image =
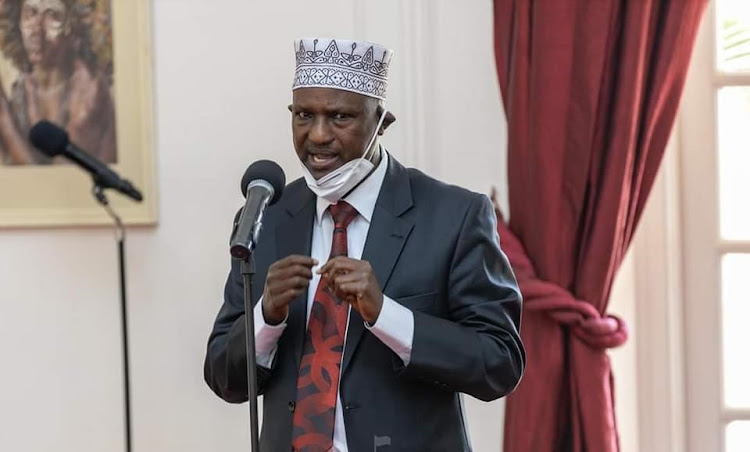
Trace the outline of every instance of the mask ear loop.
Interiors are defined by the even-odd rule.
[[[370,162],[374,154],[374,147],[373,145],[379,133],[379,131],[383,124],[388,110],[383,103],[383,112],[379,120],[376,128],[368,144],[363,153],[363,157]],[[369,151],[369,156],[365,156],[364,154],[367,154]]]

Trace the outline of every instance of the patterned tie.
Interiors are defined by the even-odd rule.
[[[333,432],[341,361],[348,315],[348,304],[341,301],[327,286],[327,280],[321,276],[314,298],[309,318],[306,337],[298,375],[297,390],[297,400],[293,420],[293,451],[304,452],[327,452],[333,448]],[[359,214],[352,206],[342,201],[329,207],[330,213],[334,221],[334,227],[330,257],[347,256],[347,226]]]

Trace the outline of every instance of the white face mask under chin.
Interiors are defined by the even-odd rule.
[[[313,176],[301,160],[300,163],[302,167],[304,177],[309,188],[319,197],[323,198],[332,203],[338,202],[343,196],[347,194],[370,174],[374,168],[374,164],[370,161],[375,151],[379,147],[375,141],[386,115],[388,110],[384,109],[376,128],[364,151],[362,157],[350,161],[317,180]]]

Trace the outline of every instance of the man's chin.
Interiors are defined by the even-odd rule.
[[[33,66],[39,65],[43,61],[42,54],[41,52],[32,52],[27,54],[27,56],[29,63]]]

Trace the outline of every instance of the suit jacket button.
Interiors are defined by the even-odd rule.
[[[294,401],[289,401],[288,403],[288,407],[289,411],[293,413],[295,410],[296,406],[296,402]]]

